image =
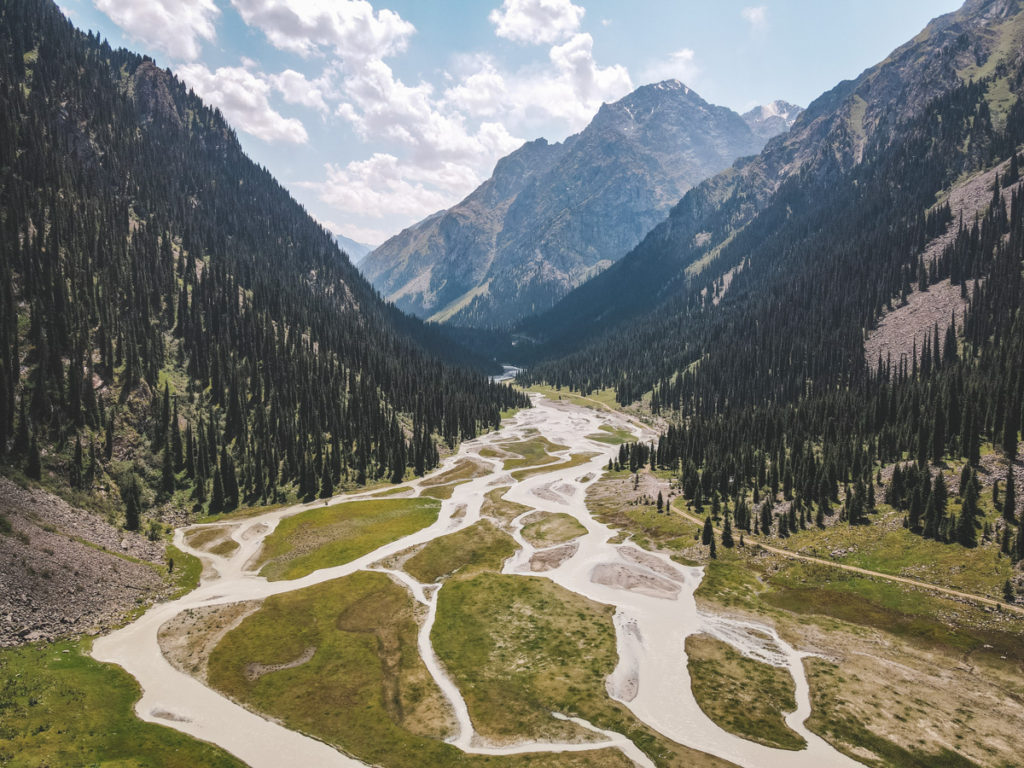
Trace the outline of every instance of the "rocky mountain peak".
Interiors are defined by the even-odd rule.
[[[586,129],[558,144],[539,139],[527,143],[498,162],[492,176],[462,202],[411,227],[380,246],[360,265],[377,288],[405,310],[439,321],[486,326],[504,325],[551,305],[560,295],[625,255],[691,186],[730,165],[736,158],[757,153],[765,142],[735,111],[710,104],[677,79],[642,86],[614,103],[604,104]]]
[[[800,114],[805,110],[801,107],[782,100],[775,100],[768,104],[755,107],[742,116],[752,131],[766,140],[789,130]]]

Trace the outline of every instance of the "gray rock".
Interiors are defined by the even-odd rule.
[[[769,106],[754,131],[750,123],[729,109],[709,104],[679,81],[671,80],[642,87],[615,103],[603,105],[586,130],[554,145],[543,139],[529,142],[497,163],[492,177],[454,208],[439,212],[388,240],[365,258],[360,267],[377,288],[404,310],[439,321],[480,326],[506,324],[549,307],[574,286],[596,274],[630,251],[691,186],[729,166],[738,157],[759,152],[767,137],[762,134],[788,119],[796,108]]]

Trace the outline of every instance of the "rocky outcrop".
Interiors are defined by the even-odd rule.
[[[97,515],[73,507],[46,491],[23,488],[0,476],[0,647],[94,632],[116,625],[131,609],[156,599],[169,592],[163,542],[119,529]]]
[[[361,267],[377,288],[401,308],[422,316],[457,324],[488,326],[507,324],[552,305],[565,292],[613,263],[635,246],[691,186],[726,167],[738,157],[758,152],[766,139],[733,111],[709,104],[682,83],[672,80],[642,87],[616,103],[603,105],[586,130],[553,145],[542,139],[528,143],[498,163],[491,178],[458,205],[434,215],[385,242],[365,259]],[[786,109],[775,109],[777,120],[785,120]],[[763,120],[758,130],[770,130]]]

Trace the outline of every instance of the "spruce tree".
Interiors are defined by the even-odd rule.
[[[83,485],[84,473],[84,462],[83,451],[80,437],[76,436],[75,447],[70,469],[70,484],[73,489],[81,489]]]
[[[213,481],[211,494],[208,511],[208,514],[217,514],[225,511],[225,496],[223,484],[219,468],[215,467],[213,474]]]
[[[722,533],[722,544],[727,548],[732,548],[734,545],[733,533],[731,519],[731,515],[726,512]]]
[[[131,470],[121,488],[121,494],[125,509],[125,529],[132,531],[138,531],[141,524],[141,513],[142,509],[141,488],[135,472]]]
[[[1002,514],[1004,520],[1009,523],[1013,524],[1017,523],[1018,519],[1016,513],[1016,499],[1015,480],[1013,466],[1012,464],[1008,466],[1006,476],[1006,487],[1003,495]]]
[[[1019,402],[1015,402],[1011,399],[1008,403],[1004,412],[1004,417],[1002,446],[1005,454],[1008,460],[1013,461],[1016,457],[1018,442],[1018,437],[1021,406]]]
[[[924,512],[924,497],[919,485],[914,488],[909,511],[908,528],[913,533],[922,533],[922,516]]]
[[[977,541],[978,492],[976,483],[972,474],[966,485],[965,493],[957,525],[956,540],[965,547],[976,547]]]
[[[176,483],[173,456],[169,445],[165,445],[163,452],[160,492],[166,500],[174,494]]]
[[[334,484],[328,462],[324,461],[321,475],[320,492],[319,494],[321,499],[327,499],[334,495]]]
[[[708,515],[705,519],[702,531],[701,540],[702,544],[706,546],[712,541],[714,537],[712,523],[710,515]]]
[[[33,434],[30,442],[25,469],[26,476],[35,480],[40,480],[42,468],[41,463],[41,453],[36,436]]]
[[[943,474],[941,471],[936,474],[926,506],[924,527],[923,534],[926,538],[941,539],[941,527],[946,517],[948,498],[948,494]]]
[[[761,508],[761,521],[760,528],[763,535],[767,536],[771,535],[771,531],[773,522],[773,511],[771,503],[769,500],[765,500]]]

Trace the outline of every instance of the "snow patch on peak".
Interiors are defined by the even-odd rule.
[[[742,117],[756,134],[766,138],[788,131],[799,116],[803,112],[803,108],[781,100],[776,100],[764,105],[758,106],[746,113]]]

